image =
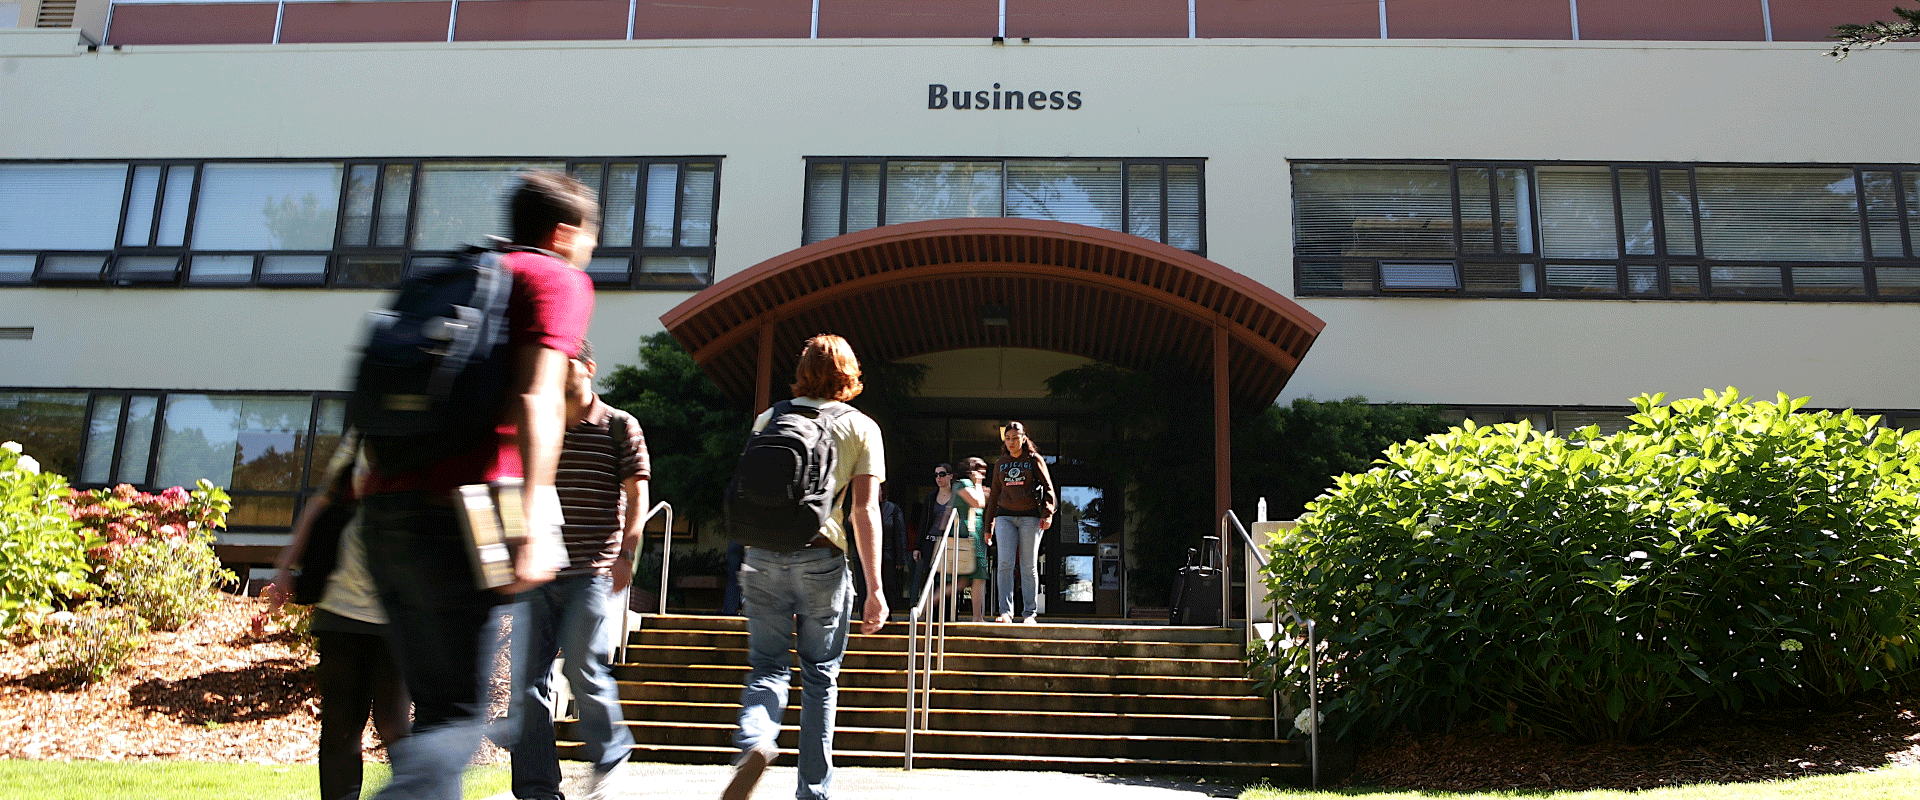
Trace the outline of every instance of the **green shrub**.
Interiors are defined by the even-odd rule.
[[[52,632],[39,643],[39,654],[49,673],[57,681],[70,684],[99,682],[122,670],[143,643],[147,627],[140,615],[125,607],[95,608],[74,616],[69,624]]]
[[[233,572],[223,569],[205,535],[171,538],[156,537],[123,547],[115,558],[101,569],[101,580],[109,597],[140,615],[152,629],[166,631],[177,630],[215,607],[221,583],[238,580]]]
[[[68,491],[64,477],[41,471],[35,459],[22,453],[18,443],[8,442],[0,446],[0,634],[12,631],[24,621],[30,621],[55,609],[65,599],[91,593],[83,538],[63,503]]]
[[[1335,732],[1485,718],[1499,726],[1580,738],[1638,737],[1664,730],[1703,706],[1734,709],[1760,701],[1833,702],[1885,687],[1914,668],[1920,647],[1920,565],[1914,553],[1920,516],[1920,434],[1885,430],[1851,412],[1797,413],[1805,399],[1751,403],[1730,390],[1660,406],[1660,396],[1638,398],[1630,430],[1604,438],[1592,427],[1555,437],[1519,424],[1461,428],[1391,448],[1374,470],[1338,477],[1335,490],[1313,502],[1298,529],[1279,547],[1267,576],[1271,596],[1320,621],[1322,675],[1333,692],[1323,707]],[[1298,682],[1308,654],[1298,647],[1281,650],[1279,671]]]

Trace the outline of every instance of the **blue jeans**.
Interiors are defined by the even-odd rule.
[[[629,758],[634,741],[623,720],[617,687],[609,666],[614,646],[613,627],[620,623],[608,613],[612,577],[601,573],[562,577],[520,595],[515,617],[514,714],[519,720],[519,738],[512,751],[512,794],[518,798],[561,798],[561,774],[556,756],[553,711],[549,698],[551,667],[558,652],[564,652],[563,670],[574,697],[578,720],[575,730],[583,744],[582,755],[599,773],[611,770]]]
[[[785,553],[748,547],[740,575],[749,639],[749,675],[744,686],[735,744],[743,750],[775,746],[792,681],[790,651],[798,654],[803,695],[800,722],[797,799],[823,800],[829,796],[833,770],[831,754],[839,668],[848,640],[854,591],[845,556],[830,549],[814,548]]]
[[[477,751],[486,728],[490,680],[502,621],[506,615],[503,596],[478,588],[466,543],[450,503],[417,491],[368,496],[363,502],[363,533],[368,563],[388,618],[387,638],[414,706],[413,734],[390,745],[392,781],[375,796],[380,800],[459,800],[462,774]]]
[[[998,562],[996,574],[999,613],[1009,615],[1015,614],[1013,594],[1016,568],[1019,570],[1019,583],[1025,616],[1037,616],[1036,600],[1039,584],[1038,556],[1039,552],[1040,519],[1036,517],[1020,517],[996,516],[994,520],[994,537]]]

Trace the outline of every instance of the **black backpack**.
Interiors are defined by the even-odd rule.
[[[372,312],[368,336],[346,412],[348,425],[362,433],[371,460],[383,473],[403,472],[422,468],[442,458],[469,451],[494,430],[501,417],[511,370],[506,314],[513,278],[499,250],[473,247],[449,264],[422,270],[404,278],[390,310]]]
[[[818,534],[833,512],[836,489],[832,477],[836,461],[836,444],[828,423],[850,410],[848,406],[821,409],[782,401],[774,406],[767,424],[747,442],[726,492],[723,505],[729,537],[745,545],[787,552],[803,548]]]

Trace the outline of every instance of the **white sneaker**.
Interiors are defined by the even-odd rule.
[[[994,622],[998,624],[1012,624],[1012,618],[1007,614],[1001,614],[995,617]]]
[[[618,800],[622,795],[632,769],[630,761],[623,761],[611,769],[603,773],[595,770],[590,778],[590,788],[585,800]]]
[[[1022,624],[1031,625],[1037,624],[1037,617],[1032,615],[1022,618]]]

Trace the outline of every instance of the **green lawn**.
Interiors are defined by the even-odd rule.
[[[1653,789],[1636,792],[1611,791],[1557,792],[1485,792],[1463,793],[1362,789],[1323,791],[1261,787],[1248,789],[1240,795],[1240,800],[1329,800],[1346,797],[1362,797],[1374,800],[1507,800],[1520,797],[1542,800],[1808,800],[1906,800],[1920,797],[1920,766],[1888,767],[1870,772],[1810,777],[1780,782],[1741,784],[1707,784]]]
[[[138,798],[145,800],[307,800],[318,795],[317,767],[313,764],[287,765],[238,764],[191,762],[144,762],[114,763],[81,761],[67,762],[0,760],[0,800],[108,800],[116,798]],[[477,767],[467,772],[464,797],[473,800],[508,791],[511,778],[505,765]],[[386,764],[366,764],[366,797],[390,775]]]

